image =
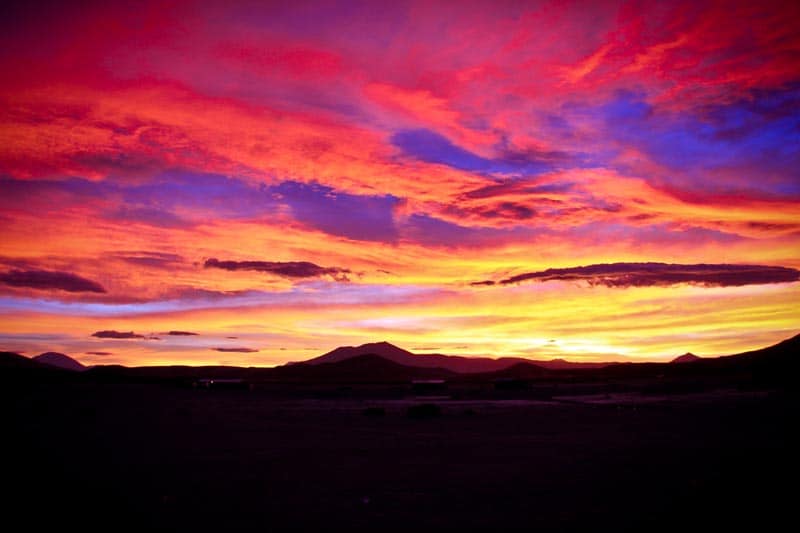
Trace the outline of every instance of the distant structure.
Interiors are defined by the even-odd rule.
[[[196,388],[208,390],[252,390],[253,387],[251,383],[243,379],[238,379],[202,378],[198,378],[193,383],[193,387]]]

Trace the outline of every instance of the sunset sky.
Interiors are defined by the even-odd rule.
[[[800,2],[681,2],[403,2],[26,2],[0,10],[0,349],[33,355],[50,350],[66,353],[86,364],[199,364],[270,365],[310,358],[338,346],[385,340],[416,352],[584,360],[665,360],[680,354],[721,355],[774,344],[800,330]]]

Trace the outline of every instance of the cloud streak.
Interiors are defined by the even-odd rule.
[[[625,287],[669,286],[683,283],[704,286],[734,287],[738,286],[792,282],[800,280],[800,270],[776,266],[721,264],[673,264],[648,262],[646,263],[622,263],[598,264],[565,268],[553,268],[542,271],[523,273],[494,282],[490,280],[473,282],[472,286],[489,285],[508,285],[531,281],[541,282],[554,281],[566,281],[585,282],[592,286]]]
[[[337,281],[349,281],[348,275],[352,273],[349,269],[334,267],[323,267],[307,261],[274,262],[266,261],[221,261],[214,258],[206,259],[204,268],[215,268],[230,271],[253,271],[266,273],[290,279],[302,279],[329,276]]]
[[[82,292],[99,293],[105,293],[103,286],[96,282],[68,272],[39,270],[16,270],[0,273],[0,283],[14,287],[22,287],[43,290],[58,290],[76,293]]]
[[[122,332],[114,330],[104,330],[95,332],[91,335],[92,337],[108,339],[143,339],[146,337],[143,335],[137,334],[132,331],[128,332]]]

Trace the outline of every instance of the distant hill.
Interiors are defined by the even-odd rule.
[[[677,357],[670,361],[672,363],[689,363],[697,361],[701,359],[700,357],[695,355],[690,352],[689,352]]]
[[[520,380],[533,379],[545,376],[551,374],[551,370],[535,364],[527,362],[520,362],[501,370],[482,374],[480,376],[481,379],[490,380],[504,380],[508,379],[515,380]]]
[[[349,346],[339,347],[327,353],[303,362],[311,365],[340,362],[353,357],[369,354],[375,354],[391,361],[397,362],[413,358],[414,354],[391,344],[387,342],[378,342],[374,343],[370,343],[355,347]]]
[[[533,364],[543,368],[554,369],[598,368],[608,363],[574,363],[559,359],[540,361],[514,357],[491,358],[485,357],[470,357],[435,354],[415,354],[386,342],[370,343],[355,347],[350,346],[337,348],[321,356],[305,361],[305,364],[315,365],[325,363],[339,362],[359,355],[374,354],[399,364],[407,366],[426,368],[442,368],[458,373],[482,373],[499,371],[520,363]]]
[[[579,369],[586,369],[601,368],[613,363],[603,362],[574,362],[565,360],[560,358],[555,359],[547,360],[537,360],[519,359],[520,361],[530,363],[543,368],[554,370]]]
[[[772,371],[779,371],[796,372],[800,366],[800,334],[768,347],[738,354],[720,357],[711,360],[722,366],[733,367],[750,367],[758,369],[768,369]]]
[[[31,359],[42,364],[67,370],[76,371],[84,371],[87,367],[76,360],[64,354],[56,352],[45,352]]]
[[[84,374],[86,378],[122,382],[133,381],[156,382],[164,381],[179,382],[189,382],[199,378],[244,379],[259,382],[369,383],[406,383],[414,379],[442,379],[455,375],[452,371],[436,368],[412,367],[396,363],[376,354],[364,354],[334,362],[314,364],[297,363],[271,368],[220,366],[174,366],[126,367],[117,365],[97,366],[87,370]]]
[[[543,378],[550,380],[565,379],[586,379],[590,380],[644,378],[734,379],[743,384],[792,386],[800,366],[800,334],[766,348],[728,356],[700,358],[691,354],[685,354],[668,363],[570,363],[562,360],[540,361],[517,358],[474,358],[433,354],[416,355],[386,342],[339,348],[314,359],[273,368],[221,366],[172,366],[126,367],[118,365],[104,365],[87,368],[67,355],[49,352],[32,359],[13,352],[0,352],[0,367],[28,379],[70,380],[112,382],[170,382],[187,384],[198,378],[233,378],[251,380],[257,382],[406,383],[414,379],[444,379],[457,381],[528,380]]]
[[[414,379],[443,379],[454,376],[454,372],[441,368],[434,368],[403,365],[378,354],[363,354],[350,357],[332,362],[312,363],[298,363],[272,369],[271,376],[282,380],[296,380],[364,382],[407,382]]]
[[[40,364],[28,357],[12,352],[0,352],[0,368],[18,368],[35,369],[42,368]]]

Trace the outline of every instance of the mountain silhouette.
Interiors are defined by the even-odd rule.
[[[43,366],[32,359],[22,355],[12,352],[4,352],[0,352],[0,368],[14,368],[37,369]]]
[[[670,361],[672,363],[689,363],[697,361],[701,359],[701,357],[697,356],[690,352],[689,352],[677,357]]]
[[[259,382],[401,383],[416,379],[443,379],[468,382],[497,380],[568,379],[680,378],[729,377],[742,383],[790,385],[800,365],[800,334],[768,347],[733,355],[701,358],[687,353],[667,363],[646,362],[604,363],[571,363],[561,360],[541,361],[510,357],[495,359],[481,357],[475,358],[434,354],[415,354],[386,342],[372,343],[354,347],[342,347],[315,358],[278,367],[194,366],[171,366],[127,367],[119,365],[101,365],[87,368],[65,354],[50,352],[31,358],[12,352],[0,352],[0,367],[29,379],[74,380],[108,382],[162,382],[187,383],[200,378],[243,379]]]
[[[354,347],[350,346],[339,347],[320,356],[311,359],[304,362],[311,365],[340,362],[353,357],[369,354],[374,354],[394,362],[407,361],[414,357],[414,354],[406,350],[400,348],[387,342],[383,342],[369,343]]]
[[[84,371],[87,367],[76,360],[64,354],[56,352],[46,352],[32,358],[32,360],[38,363],[73,371]]]
[[[607,362],[575,362],[569,361],[559,358],[547,360],[538,360],[518,359],[522,362],[530,363],[543,368],[554,370],[579,369],[585,369],[600,368],[612,364]]]
[[[454,376],[453,372],[442,368],[420,367],[404,365],[391,360],[380,354],[370,353],[351,356],[331,362],[303,363],[298,363],[272,369],[272,377],[288,380],[340,381],[357,382],[407,382],[414,379],[442,379]],[[388,345],[397,350],[401,349]]]
[[[713,364],[729,368],[748,368],[760,373],[765,372],[777,374],[781,374],[787,379],[795,374],[800,366],[800,334],[768,347],[738,354],[720,357],[708,360]]]
[[[481,378],[488,380],[520,379],[524,380],[537,378],[551,374],[550,370],[539,365],[528,362],[521,362],[512,365],[504,369],[492,372],[481,374]]]
[[[551,369],[594,368],[604,366],[608,363],[574,363],[559,359],[544,361],[531,360],[526,358],[512,357],[493,358],[485,357],[470,357],[436,354],[416,354],[398,347],[390,343],[384,342],[370,343],[355,347],[349,346],[337,348],[321,356],[305,361],[305,364],[315,365],[325,363],[339,362],[356,356],[368,354],[375,354],[399,364],[408,366],[426,368],[442,368],[458,373],[482,373],[499,371],[520,363],[533,364],[539,367]]]

